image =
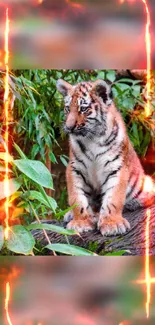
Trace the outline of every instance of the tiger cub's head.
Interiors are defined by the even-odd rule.
[[[98,80],[94,82],[82,82],[75,85],[74,86],[63,80],[59,79],[57,82],[57,88],[60,93],[64,96],[65,112],[65,124],[64,129],[66,133],[83,136],[104,135],[106,131],[107,127],[107,116],[109,112],[109,108],[112,103],[112,95],[111,86],[106,81],[102,80]]]

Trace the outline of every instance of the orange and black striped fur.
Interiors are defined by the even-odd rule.
[[[111,93],[111,86],[103,80],[98,80],[94,82],[82,82],[73,86],[60,78],[57,82],[57,88],[64,97],[65,107],[65,115],[66,119],[64,128],[70,139],[70,160],[67,169],[67,186],[70,206],[77,205],[74,209],[65,216],[65,220],[69,221],[67,227],[76,230],[80,232],[92,230],[97,225],[103,235],[111,235],[124,233],[131,228],[128,221],[122,217],[122,212],[124,207],[133,209],[146,204],[146,194],[143,190],[143,186],[145,175],[142,167],[136,153],[133,148],[127,135],[126,128],[121,115],[114,104]]]

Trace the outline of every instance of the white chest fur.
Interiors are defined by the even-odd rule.
[[[104,180],[110,172],[116,169],[117,169],[121,162],[121,157],[115,161],[112,160],[117,156],[118,152],[118,143],[115,144],[115,143],[111,146],[100,146],[99,144],[99,139],[94,139],[91,141],[87,139],[79,136],[78,139],[82,145],[82,150],[77,139],[77,138],[71,137],[71,144],[77,158],[74,163],[74,167],[78,169],[80,169],[87,179],[90,184],[92,184],[93,188],[97,189],[100,187]],[[109,161],[113,161],[114,162],[106,164]],[[104,139],[100,139],[102,142],[103,140]]]

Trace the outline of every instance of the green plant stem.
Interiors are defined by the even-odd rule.
[[[34,208],[33,207],[32,203],[29,201],[29,204],[33,212],[35,217],[39,224],[41,224],[41,222]],[[45,229],[43,229],[43,234],[44,232],[45,238],[46,238],[48,243],[51,244],[51,242],[49,238]],[[56,253],[53,251],[54,256],[56,256]]]

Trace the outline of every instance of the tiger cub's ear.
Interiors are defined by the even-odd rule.
[[[58,79],[56,85],[57,89],[63,96],[67,96],[69,91],[70,90],[74,87],[73,86],[67,82],[62,79]]]
[[[103,101],[106,105],[110,105],[112,102],[112,93],[111,84],[110,84],[107,82],[101,79],[94,81],[93,89],[95,90],[97,96],[101,97]]]

